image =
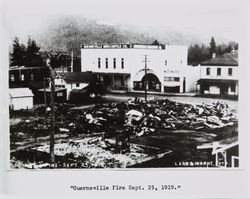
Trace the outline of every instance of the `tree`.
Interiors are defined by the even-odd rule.
[[[153,40],[155,41],[151,44],[154,45],[160,45],[160,44],[157,40]]]
[[[210,57],[212,57],[213,53],[216,53],[216,45],[214,37],[211,38],[210,47]]]
[[[33,67],[40,66],[44,65],[43,59],[40,53],[40,47],[38,47],[35,41],[29,38],[27,43],[27,47],[25,55],[25,66],[29,67]]]
[[[196,44],[193,46],[191,45],[188,50],[188,63],[191,64],[197,64],[206,60],[209,59],[210,54],[209,53],[209,49],[210,48],[206,47],[203,43],[201,47],[197,44]]]
[[[214,39],[213,37],[211,38],[210,47],[207,46],[203,44],[202,43],[201,48],[198,44],[192,45],[190,46],[188,50],[188,64],[192,64],[195,65],[206,60],[210,59],[213,53],[215,53],[220,56],[221,55],[225,54],[223,53],[228,53],[232,51],[233,48],[233,46],[236,51],[238,48],[238,44],[235,42],[230,42],[226,44],[219,44],[217,47]]]
[[[217,47],[216,54],[219,55],[225,54],[224,53],[224,52],[221,45]]]
[[[19,43],[19,38],[15,37],[15,38],[13,42],[13,50],[11,54],[10,55],[10,65],[13,66],[20,66],[25,65],[25,50],[26,50],[24,45]]]
[[[230,53],[232,50],[233,49],[231,45],[230,44],[227,48],[226,47],[224,51],[227,53]]]
[[[38,47],[35,41],[29,38],[27,44],[27,48],[24,44],[20,44],[19,41],[19,40],[16,36],[13,42],[13,49],[11,54],[10,52],[10,66],[24,66],[29,67],[44,66],[45,64],[45,62],[41,52],[40,51],[40,47]]]

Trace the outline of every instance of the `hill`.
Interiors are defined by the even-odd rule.
[[[80,54],[80,45],[86,43],[84,44],[105,43],[125,43],[129,42],[138,43],[151,43],[156,39],[152,37],[126,30],[122,30],[120,27],[101,24],[99,24],[95,21],[84,18],[68,17],[63,17],[53,20],[49,25],[47,30],[43,32],[36,36],[39,45],[41,46],[42,50],[51,51],[49,50],[64,51],[68,51],[73,49],[75,54],[78,55]]]
[[[183,29],[176,29],[172,27],[160,27],[130,26],[120,25],[122,26],[101,24],[93,20],[75,16],[62,16],[60,17],[56,17],[49,22],[47,29],[34,36],[37,41],[38,45],[40,45],[42,50],[48,51],[52,50],[59,51],[70,51],[73,49],[75,55],[80,55],[80,45],[83,44],[106,43],[125,43],[129,42],[134,43],[145,43],[149,44],[156,40],[157,40],[161,43],[165,44],[184,45],[189,46],[197,44],[199,45],[204,44],[208,46],[212,36],[214,36],[217,44],[227,44],[230,42],[236,43],[228,39],[220,36],[207,34],[201,34]]]

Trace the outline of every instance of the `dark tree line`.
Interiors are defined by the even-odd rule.
[[[16,37],[13,41],[13,48],[11,53],[10,54],[10,66],[23,66],[30,67],[45,66],[45,60],[42,52],[40,52],[40,47],[38,47],[35,41],[30,38],[29,38],[26,47],[25,45],[20,43],[19,40],[20,39]]]
[[[212,58],[213,53],[215,53],[217,57],[225,53],[231,52],[233,49],[237,50],[238,48],[238,44],[234,42],[231,42],[227,44],[223,44],[217,45],[216,44],[214,37],[212,37],[210,42],[210,46],[207,46],[203,44],[201,46],[197,44],[193,45],[190,46],[188,50],[188,63],[192,65],[195,65],[199,63],[209,59]]]

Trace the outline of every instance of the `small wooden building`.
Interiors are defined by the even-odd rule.
[[[10,109],[13,110],[19,110],[26,109],[24,110],[32,109],[33,107],[33,98],[34,96],[32,92],[29,88],[11,88],[13,89],[9,89],[9,101]]]

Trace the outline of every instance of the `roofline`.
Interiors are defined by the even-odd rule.
[[[93,74],[104,74],[117,75],[129,75],[132,73],[119,73],[115,72],[117,73],[107,72],[93,72]]]
[[[212,154],[213,155],[217,154],[215,153],[223,152],[223,151],[231,148],[240,144],[238,143],[240,142],[236,141],[230,144],[227,144],[223,145],[219,148],[215,149],[213,149]]]
[[[201,145],[199,145],[198,144],[197,149],[212,149],[212,154],[214,155],[215,153],[222,152],[224,150],[226,150],[230,148],[238,145],[240,143],[237,141],[235,141],[229,144],[225,144],[215,145],[215,142],[206,143]]]
[[[9,71],[14,70],[27,70],[36,69],[49,68],[47,66],[41,67],[23,67],[21,66],[17,68],[9,68]]]
[[[225,81],[240,81],[237,79],[225,79],[219,78],[221,79],[213,78],[201,78],[197,81],[202,80],[209,80],[207,81],[212,80]]]
[[[164,45],[166,44],[157,44],[159,45],[155,44],[139,43],[134,43],[130,42],[124,43],[120,42],[122,43],[116,42],[118,43],[84,43],[80,45],[152,45],[157,46]]]
[[[235,65],[221,64],[212,64],[200,63],[201,66],[215,66],[220,67],[220,66],[224,67],[223,66],[233,67],[237,67],[240,65],[236,64]]]
[[[66,88],[57,88],[59,87],[55,88],[55,92],[60,91],[66,90]],[[51,88],[49,91],[49,89],[47,89],[51,87],[47,87],[46,89],[45,87],[45,92],[51,92]],[[40,88],[42,89],[38,89],[38,91],[44,92],[44,88]]]
[[[80,81],[72,80],[73,81],[69,80],[68,81],[64,79],[63,79],[67,84],[74,83],[86,83],[87,84],[91,82],[92,81],[87,82],[87,81],[82,82],[84,81]]]
[[[14,96],[14,97],[10,94],[8,94],[12,97],[10,98],[23,98],[34,97],[34,95],[30,95],[20,96]]]
[[[177,47],[188,48],[188,46],[184,45],[179,45],[161,44],[157,45],[151,44],[144,44],[128,43],[130,44],[122,43],[123,44],[118,43],[116,44],[85,44],[81,44],[81,50],[86,49],[132,49],[153,50],[166,50],[167,48],[172,46]],[[148,46],[149,48],[146,47],[144,48],[138,48],[134,47],[134,45],[139,46]],[[109,47],[102,47],[102,45],[106,45]],[[125,46],[125,47],[121,47],[121,45],[125,45]],[[150,48],[151,47],[149,46],[155,47],[157,48]],[[87,46],[87,47],[83,47],[84,45]],[[92,47],[88,47],[89,46],[93,46]],[[129,46],[126,47],[126,46],[127,45]],[[117,45],[119,46],[116,46]]]
[[[235,59],[232,55],[232,53],[227,53],[229,57],[230,55],[231,59],[232,59],[236,62],[238,63],[237,59],[236,61]],[[238,52],[237,55],[238,57]]]
[[[236,84],[240,81],[236,79],[202,79],[202,78],[198,80],[197,83],[198,84],[210,83],[215,84],[221,84],[219,85],[224,84]]]
[[[154,49],[153,50],[164,50],[166,45],[164,44],[160,44],[156,45],[152,44],[145,44],[131,43],[127,42],[129,43],[110,43],[112,44],[104,43],[88,44],[81,44],[81,49],[138,49],[133,47],[136,45],[139,46],[150,46],[159,47]],[[141,48],[143,49],[147,49],[149,48]],[[84,47],[85,46],[87,47]],[[152,50],[151,48],[150,49]]]

